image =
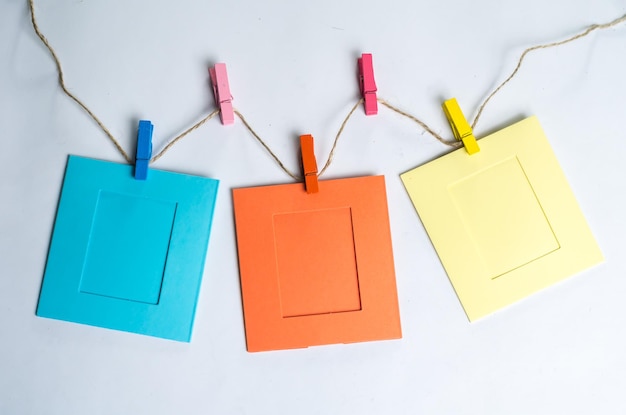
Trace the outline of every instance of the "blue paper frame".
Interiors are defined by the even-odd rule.
[[[132,166],[73,156],[69,157],[37,310],[39,316],[187,342],[191,337],[198,294],[202,277],[219,181],[211,179],[156,170],[151,170],[147,181],[134,180]]]

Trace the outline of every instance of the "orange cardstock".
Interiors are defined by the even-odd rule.
[[[307,194],[302,184],[293,184],[235,189],[233,194],[247,345],[248,352],[301,348],[317,345],[401,338],[401,332],[384,176],[369,176],[356,178],[319,181],[319,193]]]

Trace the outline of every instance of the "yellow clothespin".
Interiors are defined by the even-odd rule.
[[[451,98],[443,103],[443,109],[453,131],[453,133],[456,139],[462,142],[468,154],[472,155],[480,151],[480,149],[475,138],[471,127],[465,118],[455,98]]]

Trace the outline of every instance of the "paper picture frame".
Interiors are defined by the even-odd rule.
[[[233,193],[247,348],[248,352],[301,348],[318,345],[401,338],[401,332],[384,176],[368,176],[355,178],[319,181],[319,193],[307,194],[302,184],[294,184],[234,189]]]
[[[533,293],[601,262],[603,257],[543,131],[536,117],[530,117],[479,140],[480,152],[470,155],[462,148],[403,174],[401,178],[470,321],[476,320],[513,303]]]
[[[74,156],[69,156],[38,305],[36,312],[38,316],[186,342],[190,342],[219,181],[212,179],[151,169],[148,180],[134,180],[132,166]]]

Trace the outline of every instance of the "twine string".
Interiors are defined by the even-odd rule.
[[[563,45],[584,37],[596,30],[609,28],[626,21],[626,15],[607,23],[592,25],[583,31],[564,40],[535,46],[525,49],[519,58],[516,66],[512,73],[496,88],[490,93],[480,106],[476,116],[472,123],[472,128],[475,128],[486,106],[493,97],[508,83],[516,76],[527,54],[535,50],[555,47]],[[391,104],[382,98],[378,98],[377,101],[389,109],[400,115],[413,121],[438,141],[445,145],[456,148],[462,147],[462,143],[456,140],[447,140],[424,122],[416,117]],[[241,113],[235,110],[235,112],[248,130],[273,158],[284,172],[294,179],[299,181],[303,178],[295,174],[285,167],[282,162],[245,119]],[[328,169],[334,158],[336,147],[347,123],[357,108],[363,101],[362,97],[352,108],[344,119],[335,137],[332,147],[325,164],[318,174],[318,178]]]
[[[69,91],[65,83],[64,75],[60,61],[54,49],[39,28],[35,14],[33,0],[29,0],[29,5],[32,25],[36,34],[49,51],[55,62],[58,75],[58,82],[64,93],[76,103],[95,121],[121,154],[129,163],[133,162],[129,156],[107,128],[97,116],[79,99]]]
[[[77,104],[94,120],[127,162],[132,164],[134,160],[130,157],[99,118],[78,98],[67,88],[61,64],[56,52],[39,28],[35,14],[34,0],[28,0],[32,25],[35,32],[50,53],[55,63],[58,75],[58,82],[63,92]],[[591,25],[581,32],[563,40],[534,46],[525,49],[520,56],[514,69],[508,77],[493,90],[481,104],[471,125],[474,129],[486,106],[497,93],[517,75],[525,58],[530,52],[541,49],[546,49],[563,45],[584,37],[597,30],[610,28],[626,21],[626,15],[607,23]],[[382,98],[378,98],[378,102],[387,108],[404,117],[414,122],[438,141],[445,145],[457,148],[463,144],[455,140],[447,140],[418,118],[391,104]],[[301,181],[302,177],[289,170],[261,137],[251,126],[240,112],[235,108],[234,112],[242,122],[245,127],[251,134],[264,148],[283,171],[296,181]],[[168,142],[166,146],[152,158],[151,162],[157,161],[178,142],[218,114],[220,110],[216,109],[198,122]],[[326,162],[317,176],[324,174],[333,161],[337,145],[346,125],[358,107],[363,101],[362,97],[356,102],[342,122],[334,140]]]
[[[587,36],[594,31],[601,29],[606,29],[617,25],[625,21],[626,21],[626,15],[625,15],[610,22],[602,24],[593,24],[583,31],[563,40],[534,46],[525,49],[519,58],[516,66],[509,76],[497,87],[490,93],[480,106],[478,111],[472,123],[472,128],[475,128],[485,107],[494,96],[508,83],[516,76],[527,54],[533,51],[541,49],[546,49],[563,45]]]
[[[183,138],[192,132],[200,127],[219,113],[219,109],[216,109],[201,120],[170,141],[164,148],[151,159],[151,162],[155,162],[159,159],[174,145]]]
[[[100,119],[88,108],[86,104],[74,95],[67,87],[64,74],[60,60],[55,50],[41,31],[36,18],[34,4],[34,0],[28,0],[32,25],[35,32],[50,53],[55,63],[58,75],[58,82],[63,92],[76,103],[94,120],[123,157],[129,163],[133,165],[134,161],[123,148],[118,141]],[[173,145],[192,132],[219,113],[218,109],[209,114],[204,118],[174,138],[157,154],[149,161],[154,162],[161,158]]]
[[[242,122],[247,129],[253,136],[265,149],[271,156],[276,162],[282,170],[296,181],[301,181],[302,177],[299,176],[290,171],[281,161],[260,136],[256,132],[250,125],[242,114],[238,110],[234,109],[234,112]]]
[[[423,129],[440,142],[448,146],[455,147],[459,147],[463,144],[455,140],[446,140],[439,134],[431,128],[425,123],[416,117],[394,106],[383,99],[379,98],[378,100],[381,104],[402,116],[403,116],[413,121],[419,125]]]
[[[329,153],[327,160],[323,168],[319,171],[318,177],[322,175],[327,169],[330,165],[333,159],[336,147],[340,137],[341,136],[346,125],[349,120],[355,111],[358,107],[363,101],[364,101],[362,97],[352,108],[347,115],[343,121],[336,135],[330,152]]]

